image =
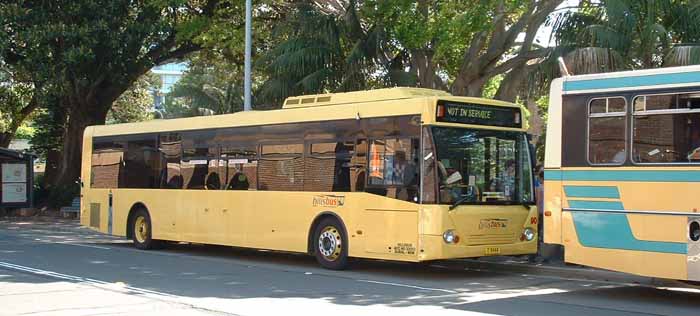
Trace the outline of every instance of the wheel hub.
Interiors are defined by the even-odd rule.
[[[323,256],[326,260],[333,261],[337,259],[340,255],[342,251],[342,243],[341,236],[339,232],[336,228],[331,226],[326,226],[321,232],[318,242],[318,250]]]
[[[146,241],[148,234],[148,227],[146,221],[144,217],[138,217],[135,222],[134,227],[135,225],[134,233],[135,237],[139,243],[142,243]]]

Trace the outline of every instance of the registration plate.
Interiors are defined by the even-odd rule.
[[[484,254],[487,255],[496,255],[501,253],[501,249],[498,247],[486,247],[484,250]]]

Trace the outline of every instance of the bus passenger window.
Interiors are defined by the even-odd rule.
[[[356,149],[351,159],[350,178],[351,192],[362,192],[365,190],[365,186],[367,167],[367,162],[368,144],[366,139],[357,140]]]
[[[225,190],[257,190],[257,171],[258,167],[257,148],[257,144],[241,144],[239,145],[227,146],[221,148],[221,157],[222,165],[226,165],[224,178],[226,185]]]
[[[181,165],[181,172],[183,179],[184,188],[189,189],[208,189],[215,190],[220,188],[219,167],[219,163],[216,152],[219,150],[215,147],[190,147],[185,144]]]
[[[700,93],[685,93],[683,94],[672,94],[637,96],[635,100],[635,112],[633,118],[633,160],[637,163],[700,163]]]
[[[303,191],[304,162],[302,157],[304,145],[300,143],[294,144],[277,144],[261,145],[261,156],[258,173],[259,177],[259,190],[282,191]]]
[[[205,184],[205,188],[209,190],[216,190],[221,189],[221,180],[219,175],[218,172],[209,172],[207,176],[206,177]],[[214,165],[215,168],[218,165]],[[214,162],[215,160],[211,161]],[[210,166],[211,168],[211,163]]]
[[[305,169],[304,176],[304,191],[320,191],[349,192],[351,189],[350,181],[351,165],[351,158],[355,150],[355,145],[354,141],[347,141],[343,142],[334,141],[330,142],[317,142],[309,144],[309,155],[304,158]]]
[[[382,189],[376,191],[366,190],[369,192],[409,201],[413,201],[417,198],[418,170],[418,139],[403,138],[405,139],[394,139],[372,140],[370,144],[369,161],[369,185],[388,187],[386,190]]]
[[[132,188],[159,188],[159,179],[161,172],[161,159],[160,154],[156,146],[156,135],[141,135],[139,138],[127,141],[126,151],[123,163],[125,173],[124,180],[124,186],[119,187]]]
[[[626,161],[627,154],[625,142],[626,138],[626,100],[621,97],[612,97],[608,98],[600,98],[591,100],[589,104],[588,135],[588,161],[592,164],[622,164]]]
[[[123,161],[126,148],[125,142],[111,141],[105,141],[93,140],[93,150],[91,162],[91,179],[90,188],[118,188],[120,181],[123,177],[124,172]]]
[[[162,167],[160,179],[161,183],[160,187],[166,189],[183,189],[183,181],[180,168],[182,149],[182,144],[181,139],[178,133],[160,134],[159,150],[164,161],[164,163]]]

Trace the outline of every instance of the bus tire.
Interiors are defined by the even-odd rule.
[[[312,242],[315,257],[322,267],[333,270],[342,270],[347,268],[348,264],[348,241],[347,236],[340,222],[335,217],[325,217],[315,226]]]
[[[132,230],[134,246],[138,249],[145,250],[156,249],[160,245],[160,241],[152,239],[152,223],[150,217],[150,215],[147,210],[143,208],[135,210],[130,222],[130,226]]]

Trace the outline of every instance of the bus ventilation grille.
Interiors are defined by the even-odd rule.
[[[468,235],[466,239],[465,243],[469,245],[483,245],[504,244],[513,243],[516,237],[515,234],[495,234],[491,235]]]

